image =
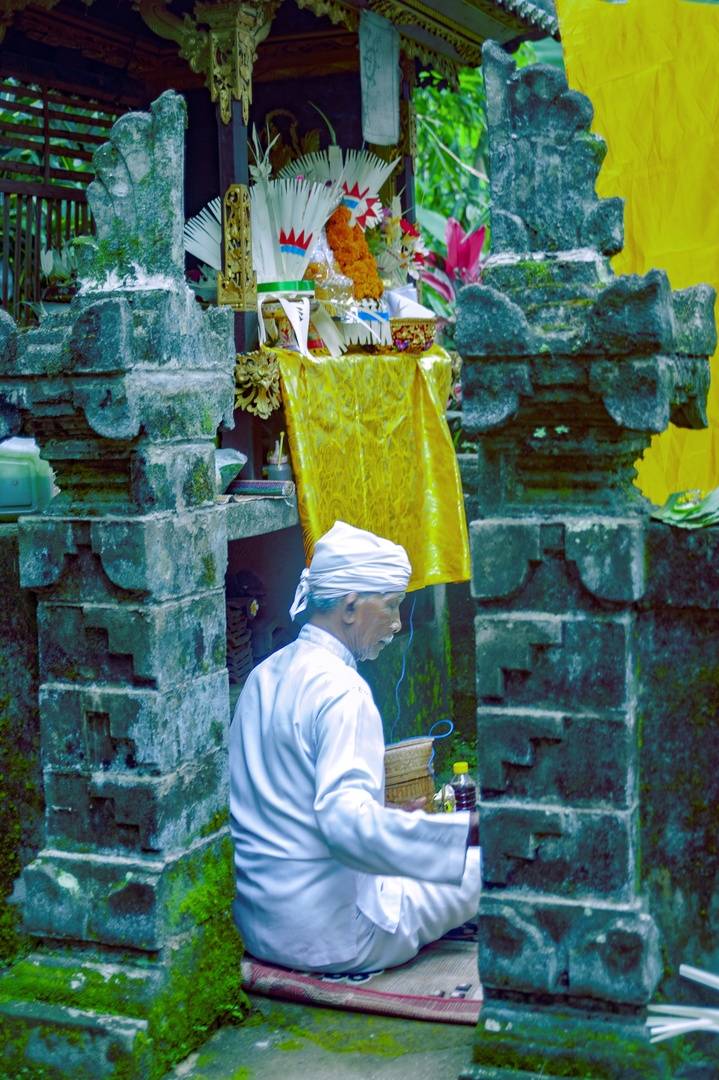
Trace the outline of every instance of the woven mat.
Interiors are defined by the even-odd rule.
[[[422,949],[416,958],[402,966],[373,973],[331,975],[290,970],[258,960],[246,953],[242,963],[242,984],[245,991],[344,1009],[439,1022],[477,1024],[483,997],[477,969],[476,927],[467,923],[463,928]]]

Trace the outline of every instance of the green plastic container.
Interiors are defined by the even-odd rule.
[[[53,474],[49,463],[40,458],[40,449],[33,438],[13,437],[0,443],[0,522],[16,521],[20,516],[37,512],[53,498]]]

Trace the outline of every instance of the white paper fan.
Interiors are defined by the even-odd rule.
[[[257,185],[250,189],[253,243],[253,258],[259,282],[301,279],[309,262],[314,241],[338,202],[339,195],[335,184],[311,183],[305,180],[281,179]]]
[[[218,271],[222,271],[222,209],[221,200],[219,196],[214,199],[195,216],[191,218],[186,222],[184,230],[184,248],[189,252]]]
[[[328,151],[305,155],[286,166],[280,173],[280,177],[285,178],[300,176],[320,182],[330,180],[341,185],[343,193],[343,204],[351,210],[350,225],[359,224],[363,230],[379,223],[381,219],[381,204],[378,191],[396,168],[399,158],[387,163],[368,150],[347,150],[343,159],[341,149],[331,146]]]

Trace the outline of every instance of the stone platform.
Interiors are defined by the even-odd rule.
[[[466,1025],[437,1024],[325,1009],[251,996],[253,1010],[245,1026],[220,1028],[201,1048],[175,1067],[164,1080],[271,1080],[290,1074],[294,1080],[455,1080],[471,1061],[474,1029]]]

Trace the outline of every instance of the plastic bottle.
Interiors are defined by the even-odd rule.
[[[474,810],[476,806],[476,788],[473,780],[469,775],[468,762],[457,762],[453,764],[454,774],[451,780],[451,785],[454,790],[456,806],[456,811]]]

